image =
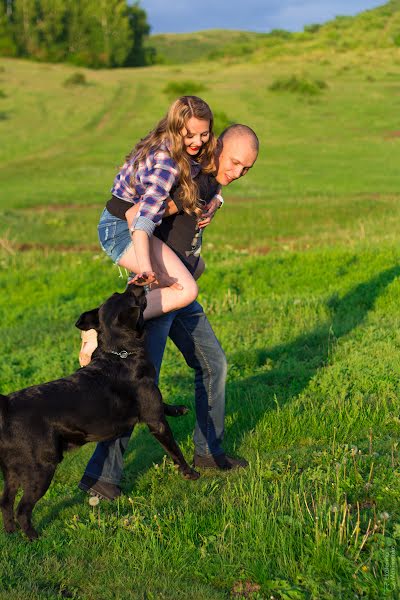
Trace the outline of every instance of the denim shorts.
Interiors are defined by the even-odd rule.
[[[114,216],[106,209],[104,209],[99,222],[98,229],[99,240],[102,248],[114,263],[118,263],[123,255],[133,244],[127,222]]]

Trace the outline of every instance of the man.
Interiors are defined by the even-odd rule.
[[[186,307],[146,322],[146,338],[149,357],[155,367],[158,379],[167,338],[171,339],[183,355],[187,363],[195,372],[195,396],[196,424],[193,438],[195,448],[194,467],[228,470],[247,466],[247,461],[226,455],[221,445],[224,431],[225,401],[225,385],[227,366],[225,355],[200,304],[196,301]],[[249,127],[237,124],[229,127],[222,133],[218,141],[216,157],[217,171],[215,176],[204,176],[199,182],[200,197],[213,197],[218,184],[225,186],[245,175],[256,161],[259,147],[257,136]],[[121,492],[119,485],[123,469],[123,455],[130,439],[130,431],[125,437],[98,444],[79,485],[82,490],[109,500],[116,498]],[[163,219],[162,223],[157,229],[157,235],[175,251],[194,276],[200,276],[202,271],[198,256],[201,240],[195,216],[189,215],[180,210],[178,195],[173,196],[178,214]],[[221,204],[222,197],[209,201],[200,223],[200,229],[208,225]]]

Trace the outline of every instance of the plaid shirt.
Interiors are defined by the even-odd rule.
[[[125,163],[116,177],[111,192],[115,196],[133,204],[141,203],[132,228],[143,230],[150,236],[153,232],[155,227],[160,224],[166,208],[166,200],[170,193],[171,188],[179,181],[179,173],[177,164],[170,154],[166,141],[161,146],[152,150],[144,160],[140,161],[135,172],[133,164],[134,157]],[[191,165],[192,177],[196,176],[201,170],[201,165],[192,160]],[[133,187],[131,184],[132,177]]]

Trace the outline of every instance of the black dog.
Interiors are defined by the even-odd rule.
[[[30,522],[33,508],[49,487],[58,463],[62,460],[64,451],[94,441],[105,441],[125,433],[138,422],[146,423],[152,433],[170,455],[186,479],[197,479],[200,475],[188,466],[173,436],[165,416],[179,416],[188,411],[185,406],[164,405],[161,394],[154,382],[155,370],[146,356],[143,313],[146,303],[143,287],[128,285],[125,292],[114,294],[98,308],[82,314],[75,326],[83,330],[94,328],[98,333],[98,346],[89,365],[68,377],[25,389],[0,398],[0,464],[5,480],[4,492],[0,503],[5,531],[15,532],[14,502],[19,487],[24,491],[16,512],[16,518],[22,529],[31,540],[39,536]]]

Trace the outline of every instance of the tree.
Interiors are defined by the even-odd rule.
[[[137,3],[132,6],[127,5],[126,0],[52,0],[0,0],[0,54],[12,55],[56,62],[65,61],[93,68],[144,65],[147,61],[147,54],[143,47],[144,38],[150,31],[145,11]]]
[[[127,7],[127,15],[129,23],[131,39],[131,47],[125,61],[125,66],[142,66],[154,62],[154,49],[150,48],[144,48],[144,40],[149,34],[151,28],[147,21],[147,16],[145,11],[140,7],[137,1],[136,3]]]
[[[37,58],[42,58],[43,60],[58,61],[65,59],[67,46],[66,42],[67,34],[67,15],[68,15],[66,3],[62,0],[41,0],[37,6],[37,20],[36,24],[37,28],[38,42]]]
[[[14,39],[17,49],[18,56],[24,56],[28,55],[35,56],[38,48],[38,39],[37,30],[35,26],[37,18],[37,4],[36,0],[13,0],[12,5],[11,21],[14,34]]]
[[[0,55],[7,56],[15,56],[17,53],[17,49],[13,37],[10,20],[11,12],[10,14],[9,0],[2,1],[0,3]]]
[[[127,16],[127,8],[125,0],[97,0],[90,8],[94,9],[92,13],[94,23],[96,24],[92,32],[93,36],[92,42],[96,45],[97,49],[96,53],[99,61],[99,66],[114,67],[123,65],[130,51],[131,43],[129,22]]]

